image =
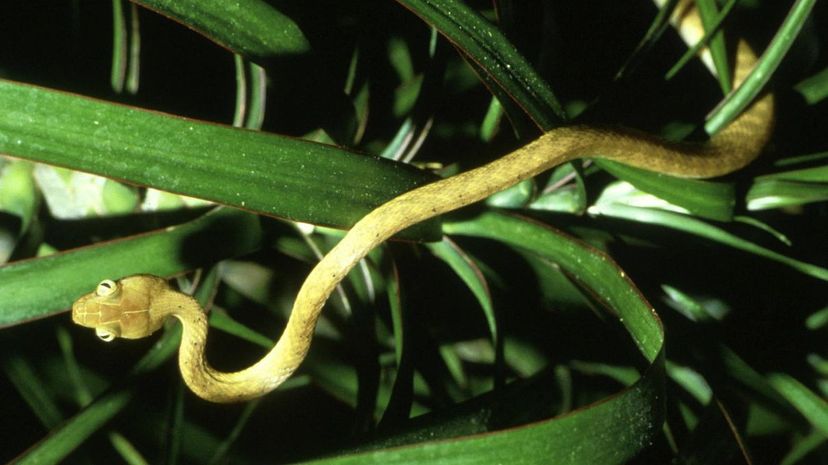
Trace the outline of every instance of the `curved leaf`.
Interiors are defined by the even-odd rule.
[[[175,20],[196,31],[225,47],[240,54],[252,57],[267,57],[305,52],[310,48],[307,40],[297,25],[289,18],[263,0],[133,0],[138,3],[163,15]]]
[[[462,51],[504,91],[525,110],[539,127],[547,130],[559,124],[565,117],[564,111],[546,82],[505,36],[502,31],[459,0],[397,0],[403,5],[439,31]]]
[[[500,463],[521,464],[606,464],[625,463],[643,449],[659,431],[662,420],[662,403],[664,374],[663,345],[663,329],[654,311],[631,282],[608,256],[539,223],[491,212],[487,212],[469,220],[445,223],[445,231],[450,234],[468,235],[493,239],[555,261],[615,311],[632,336],[641,351],[653,365],[634,385],[618,394],[564,416],[500,431],[441,440],[339,456],[306,463],[323,464],[379,463],[386,464],[400,464],[432,462],[444,464]]]

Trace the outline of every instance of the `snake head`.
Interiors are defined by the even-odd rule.
[[[142,338],[150,335],[162,326],[164,318],[155,316],[152,307],[153,298],[168,287],[163,279],[146,275],[136,275],[116,281],[107,279],[100,282],[95,290],[77,299],[72,307],[72,320],[79,325],[95,329],[97,336],[101,339],[108,342],[118,337],[130,339]]]

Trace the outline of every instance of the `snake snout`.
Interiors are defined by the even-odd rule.
[[[88,327],[91,324],[87,321],[90,315],[87,309],[86,303],[85,299],[81,299],[72,304],[71,314],[73,322],[79,325]]]

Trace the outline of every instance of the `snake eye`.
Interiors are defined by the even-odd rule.
[[[104,328],[96,328],[96,334],[102,341],[109,342],[115,339],[119,335],[115,333],[117,332]]]
[[[97,296],[102,297],[106,297],[114,295],[118,290],[118,284],[112,280],[106,279],[99,283],[97,287],[95,292]]]

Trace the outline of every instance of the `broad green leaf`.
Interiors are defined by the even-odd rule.
[[[387,447],[395,441],[390,439],[384,449],[342,455],[307,463],[326,464],[375,463],[394,464],[433,462],[450,464],[487,463],[543,464],[550,463],[573,464],[624,463],[645,447],[656,433],[661,422],[660,396],[664,363],[661,353],[663,333],[657,317],[650,306],[608,256],[573,240],[543,225],[519,218],[493,213],[484,213],[472,219],[445,223],[446,233],[490,238],[532,252],[557,263],[619,314],[619,318],[627,328],[641,351],[654,364],[633,386],[598,403],[586,406],[569,415],[478,435],[479,421],[465,421],[453,430],[437,432],[439,438],[467,434],[448,440],[427,440],[414,445]],[[400,444],[424,438],[414,433]],[[428,432],[432,438],[436,431],[431,428]]]
[[[818,166],[775,173],[765,175],[757,177],[755,181],[774,180],[800,182],[828,183],[828,165],[821,166]],[[814,157],[814,160],[819,160],[819,158]]]
[[[251,251],[259,246],[260,236],[258,220],[255,216],[228,208],[208,214],[191,222],[150,233],[130,237],[40,258],[16,262],[0,268],[0,326],[8,326],[53,314],[68,308],[77,297],[91,291],[98,282],[105,278],[115,278],[138,273],[150,273],[166,277]]]
[[[254,58],[265,58],[288,54],[302,53],[309,50],[309,43],[296,23],[263,0],[134,0],[139,4],[177,21],[191,29],[199,32],[220,45],[240,54]]]
[[[180,118],[8,81],[0,81],[0,107],[15,109],[0,113],[0,151],[19,157],[56,165],[238,207],[259,213],[342,228],[349,227],[368,212],[385,201],[420,184],[433,180],[432,176],[407,165],[356,154],[336,147],[280,136]],[[407,236],[418,238],[437,234],[437,222],[412,227]]]

